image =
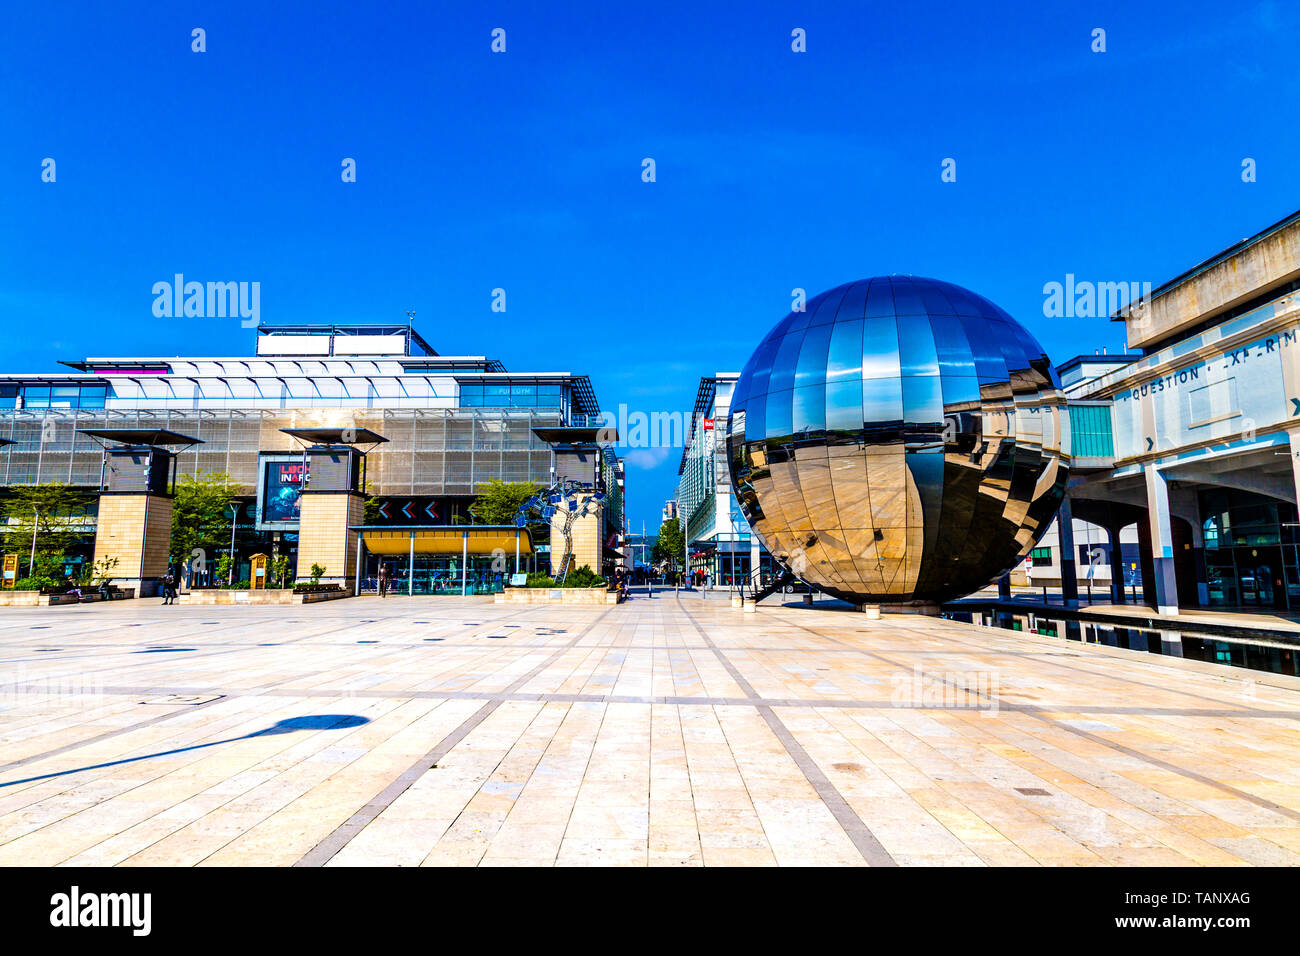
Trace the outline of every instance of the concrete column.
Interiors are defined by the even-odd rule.
[[[468,531],[462,531],[462,596],[466,596],[467,592],[468,552]]]
[[[1300,506],[1300,429],[1288,432],[1292,470],[1293,482],[1296,493],[1296,501]]]
[[[415,531],[410,531],[409,536],[408,577],[408,596],[413,596],[414,566],[414,553]]]
[[[1208,575],[1205,561],[1204,532],[1199,505],[1198,497],[1193,494],[1192,507],[1194,520],[1190,521],[1192,530],[1192,552],[1196,576],[1198,604],[1203,607],[1208,606]]]
[[[348,530],[364,522],[364,497],[354,492],[312,491],[308,489],[302,493],[299,526],[299,542],[296,575],[306,577],[312,564],[317,563],[327,569],[321,579],[323,583],[336,583],[343,587],[353,575],[356,552],[351,536],[360,533]]]
[[[1111,598],[1113,604],[1121,604],[1125,603],[1124,590],[1124,565],[1120,535],[1122,529],[1106,527],[1110,552]]]
[[[354,586],[354,596],[358,596],[360,592],[360,586],[363,564],[362,559],[363,537],[359,532],[357,538],[356,556]]]
[[[1063,601],[1068,606],[1077,606],[1079,596],[1077,574],[1077,554],[1074,541],[1072,507],[1068,495],[1062,499],[1057,518],[1059,549],[1061,553],[1061,585]]]
[[[1164,614],[1178,614],[1178,608],[1171,521],[1169,506],[1168,481],[1154,464],[1145,465],[1145,472],[1154,575],[1154,588],[1157,612]]]

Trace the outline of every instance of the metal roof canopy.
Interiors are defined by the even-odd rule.
[[[531,429],[532,433],[545,442],[552,445],[596,445],[600,442],[617,443],[619,437],[615,426],[606,427],[570,426],[539,426]]]
[[[110,428],[106,429],[77,429],[77,434],[83,434],[95,439],[105,448],[110,447],[104,442],[110,442],[128,446],[166,447],[183,445],[189,447],[204,443],[201,439],[183,435],[166,429],[149,429]]]
[[[678,471],[679,475],[683,474],[695,432],[697,422],[714,402],[717,385],[721,383],[737,383],[741,373],[721,372],[712,376],[702,377],[697,392],[688,430],[683,437],[683,449]]]
[[[373,446],[388,442],[388,439],[366,428],[281,428],[280,431],[305,444],[322,445],[369,445]]]
[[[488,525],[361,525],[348,527],[349,531],[358,532],[370,553],[388,556],[407,556],[413,548],[415,554],[442,554],[456,556],[466,552],[477,555],[513,550],[517,536],[520,555],[531,555],[535,549],[528,527]]]

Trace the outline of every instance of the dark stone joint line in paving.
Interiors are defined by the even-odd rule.
[[[757,710],[864,859],[870,866],[896,866],[897,862],[890,854],[794,737],[772,709],[770,703],[764,702]],[[682,604],[679,595],[676,602],[689,621],[735,682],[750,699],[758,699],[759,695],[729,659],[716,646],[690,612]]]
[[[201,696],[218,695],[223,698],[262,696],[294,698],[340,698],[362,700],[475,700],[489,702],[616,703],[655,705],[805,708],[811,709],[967,711],[1018,713],[1038,716],[1067,711],[1072,714],[1300,720],[1300,711],[1245,709],[1182,708],[1123,705],[1061,705],[1049,708],[1020,704],[998,698],[982,708],[959,700],[901,704],[891,700],[853,700],[830,698],[780,698],[659,695],[653,696],[531,692],[432,690],[428,691],[331,688],[283,688],[279,682],[248,689],[189,687],[107,686],[83,694],[90,697],[133,696]],[[0,686],[0,691],[20,692],[29,687],[38,692],[46,686],[39,681]],[[955,689],[964,690],[960,684],[951,684]],[[972,689],[969,696],[980,696]]]
[[[442,759],[501,705],[505,697],[526,684],[563,656],[566,652],[610,614],[614,607],[609,607],[585,626],[566,644],[511,684],[501,699],[491,699],[405,771],[359,811],[292,865],[299,867],[322,867],[336,855],[366,826],[374,820],[438,761]]]

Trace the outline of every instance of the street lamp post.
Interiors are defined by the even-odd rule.
[[[680,502],[678,503],[679,519],[681,523],[683,536],[683,557],[684,561],[683,570],[683,575],[684,583],[689,583],[688,576],[690,572],[689,559],[689,543],[686,518]]]
[[[239,508],[239,504],[235,502],[231,502],[228,506],[232,512],[232,524],[230,554],[230,566],[228,580],[228,585],[233,586],[236,559],[235,558],[235,544],[238,512]]]
[[[34,560],[38,525],[39,521],[39,507],[33,504],[33,530],[31,548],[29,560],[29,576],[35,577],[34,564]]]

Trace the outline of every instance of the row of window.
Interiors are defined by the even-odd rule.
[[[25,386],[13,384],[0,384],[0,408],[17,408],[20,397],[24,408],[104,408],[106,404],[107,386],[101,385],[35,386]]]
[[[506,384],[460,385],[460,407],[465,408],[485,407],[490,408],[531,407],[558,408],[562,407],[562,386],[558,384]]]

